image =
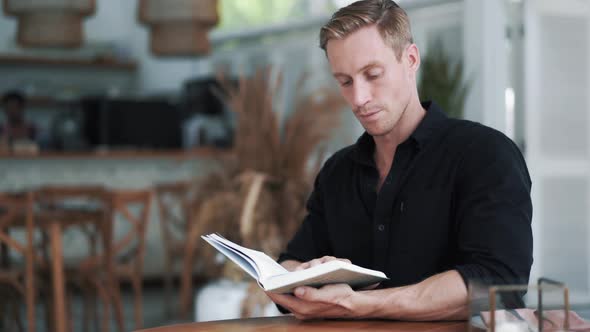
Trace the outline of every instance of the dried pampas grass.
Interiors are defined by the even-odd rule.
[[[282,75],[277,75],[275,82],[271,78],[271,67],[256,71],[252,77],[240,77],[236,85],[220,75],[219,80],[223,89],[218,95],[225,96],[224,101],[237,116],[237,122],[234,147],[229,155],[220,160],[221,169],[200,182],[199,193],[193,204],[193,225],[198,228],[197,234],[218,232],[231,240],[257,250],[263,251],[276,259],[295,232],[306,213],[305,204],[312,188],[312,184],[323,159],[320,145],[331,136],[333,129],[338,127],[342,109],[345,104],[338,94],[327,89],[322,89],[303,96],[303,89],[307,76],[303,77],[297,85],[295,107],[291,115],[285,119],[281,130],[280,112],[276,111],[276,96],[282,82]],[[208,266],[206,270],[234,279],[243,277],[238,270],[215,267],[215,251],[205,245],[198,253]],[[310,159],[315,152],[319,152],[316,165],[310,165]]]

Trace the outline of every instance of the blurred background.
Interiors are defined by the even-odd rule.
[[[319,29],[336,9],[353,1],[343,0],[27,0],[4,0],[0,17],[0,91],[4,96],[0,118],[0,191],[32,215],[33,225],[28,229],[22,221],[0,223],[0,233],[27,244],[19,247],[5,240],[2,271],[22,273],[1,289],[0,326],[18,327],[19,316],[26,330],[35,316],[37,330],[78,330],[104,322],[115,327],[157,326],[174,322],[264,315],[275,312],[252,283],[219,259],[200,242],[199,235],[216,231],[275,256],[300,222],[313,176],[325,158],[342,147],[354,143],[363,130],[341,100],[318,40]],[[399,0],[410,16],[415,41],[422,53],[420,99],[435,99],[450,115],[484,123],[503,132],[517,143],[527,160],[533,183],[534,262],[531,280],[544,276],[568,283],[572,303],[583,311],[590,307],[590,68],[590,0]],[[114,289],[122,296],[102,296],[100,289]],[[38,225],[49,214],[56,228]],[[28,252],[42,252],[45,258],[27,260]],[[113,229],[112,238],[101,233],[106,222]],[[34,313],[27,309],[34,294]],[[132,267],[122,272],[117,268],[126,264]],[[34,275],[34,287],[26,282]],[[10,286],[20,282],[27,287]]]

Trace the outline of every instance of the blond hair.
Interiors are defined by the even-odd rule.
[[[335,12],[329,21],[321,28],[320,35],[320,47],[327,52],[326,48],[329,40],[334,39],[342,39],[354,32],[366,26],[375,25],[386,43],[393,48],[397,59],[399,61],[405,47],[413,42],[409,19],[405,11],[393,1],[389,0],[360,0],[342,8]]]

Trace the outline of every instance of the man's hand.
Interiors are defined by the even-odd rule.
[[[362,292],[356,292],[351,289],[349,285],[343,284],[336,284],[332,285],[327,285],[319,289],[305,286],[297,287],[294,291],[294,295],[279,294],[268,292],[266,293],[275,303],[284,307],[293,313],[295,317],[302,320],[306,320],[322,318],[359,318],[370,317],[371,309],[377,305],[377,304]]]
[[[266,293],[275,303],[282,306],[290,311],[299,319],[304,320],[322,318],[359,318],[365,314],[359,311],[355,301],[363,302],[363,297],[360,293],[353,291],[349,285],[345,284],[337,284],[333,285],[327,285],[319,289],[303,286],[299,287],[294,290],[294,295],[279,294],[268,292]],[[281,264],[289,271],[297,271],[307,269],[330,261],[339,260],[344,262],[351,263],[349,259],[338,258],[331,256],[323,256],[323,257],[302,263],[297,261],[286,261]],[[373,288],[379,284],[375,284],[366,289]],[[369,310],[365,306],[364,311]]]
[[[323,318],[353,318],[357,319],[368,318],[393,319],[417,321],[448,320],[462,320],[468,317],[468,302],[467,290],[462,278],[456,270],[451,270],[433,276],[413,285],[385,289],[356,291],[352,290],[349,285],[343,284],[327,285],[319,289],[304,286],[296,288],[293,295],[279,294],[269,292],[265,293],[277,304],[289,310],[299,319],[305,320]],[[281,263],[289,271],[311,267],[337,258],[328,256],[304,263],[291,260]]]
[[[323,257],[299,264],[294,269],[289,271],[295,271],[307,269],[316,266],[330,261],[339,260],[347,263],[351,263],[351,261],[347,259],[332,257],[334,256],[323,256]]]

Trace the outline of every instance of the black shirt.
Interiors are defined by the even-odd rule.
[[[355,264],[384,272],[390,279],[381,284],[383,288],[414,284],[435,274],[454,269],[460,273],[466,283],[471,279],[498,284],[513,283],[527,283],[532,263],[532,233],[531,229],[532,207],[530,196],[531,182],[524,159],[516,145],[502,133],[474,122],[449,118],[433,103],[423,103],[426,115],[412,135],[397,148],[391,169],[378,194],[376,190],[379,176],[373,157],[375,145],[372,137],[366,133],[353,145],[341,150],[327,160],[316,179],[313,191],[307,204],[308,215],[278,261],[290,259],[306,261],[326,255],[349,259]]]

